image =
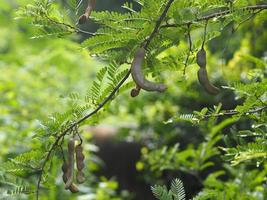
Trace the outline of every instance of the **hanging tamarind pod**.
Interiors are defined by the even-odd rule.
[[[62,169],[63,175],[62,177],[65,184],[68,180],[68,163],[66,162],[64,162],[61,169]],[[72,183],[69,188],[69,189],[72,193],[76,193],[80,191],[79,190],[78,187],[74,184]]]
[[[197,52],[197,56],[196,61],[199,66],[199,67],[204,68],[206,67],[206,52],[204,48],[200,48],[202,49]]]
[[[131,90],[131,97],[135,97],[139,95],[141,89],[137,84],[135,88]]]
[[[215,95],[219,94],[220,91],[219,88],[218,88],[211,84],[208,78],[208,76],[206,68],[200,68],[198,71],[198,78],[199,82],[209,94]]]
[[[84,14],[79,17],[78,23],[80,24],[84,24],[87,20],[91,14],[91,13],[93,10],[95,6],[96,2],[96,0],[88,0],[88,4]]]
[[[131,74],[134,81],[138,87],[147,91],[153,91],[164,92],[167,88],[164,84],[152,82],[146,79],[143,74],[142,71],[142,63],[144,59],[145,55],[145,49],[142,47],[138,49],[135,54],[134,57],[131,67]],[[133,91],[133,95],[135,95],[137,91]]]
[[[77,169],[76,178],[78,183],[83,183],[85,180],[85,176],[83,172],[84,171],[82,171],[85,166],[84,161],[85,155],[84,157],[83,151],[82,144],[78,144],[80,145],[77,145],[75,149],[76,153],[76,163]]]
[[[75,144],[75,140],[74,138],[70,138],[68,144],[68,177],[67,181],[65,185],[65,189],[69,189],[72,183],[73,183],[74,173],[74,156]]]
[[[204,36],[201,48],[198,52],[196,57],[196,61],[200,68],[198,71],[198,78],[199,82],[203,87],[209,94],[216,95],[220,92],[219,88],[216,87],[210,83],[207,72],[206,67],[206,52],[204,48],[205,43],[206,39],[206,35],[207,31],[208,19],[205,24],[204,32]]]

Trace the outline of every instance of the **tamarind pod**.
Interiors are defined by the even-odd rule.
[[[76,147],[75,152],[76,150],[76,162],[77,168],[80,172],[84,167],[84,159],[85,157],[82,151],[83,151],[82,145],[81,144],[77,146]]]
[[[206,52],[204,48],[202,48],[202,49],[198,51],[196,61],[199,66],[199,67],[204,68],[206,67]]]
[[[209,94],[216,95],[220,92],[219,88],[218,88],[211,84],[208,78],[208,76],[206,68],[200,68],[198,71],[198,78],[199,82]]]
[[[72,183],[69,188],[69,190],[73,193],[78,193],[79,191],[78,187],[76,187],[78,186],[74,184],[74,183]]]
[[[135,86],[137,87],[131,90],[131,97],[135,97],[139,95],[141,88],[139,86]]]
[[[68,173],[67,173],[68,175],[67,179],[68,177],[68,179],[65,185],[65,189],[69,189],[69,188],[73,182],[74,172],[74,154],[75,142],[74,138],[70,138],[69,142],[68,143]]]
[[[76,176],[77,181],[79,184],[84,183],[86,179],[85,180],[85,176],[83,172],[81,171],[77,171]]]
[[[63,173],[63,176],[62,176],[64,183],[66,183],[68,179],[67,172],[68,174],[68,164],[65,162],[64,162],[61,168]]]
[[[135,97],[139,95],[139,91],[135,88],[131,90],[131,97]]]
[[[79,17],[78,23],[80,24],[84,24],[91,14],[91,13],[93,10],[95,6],[96,2],[96,0],[88,0],[88,5],[86,9],[84,14]]]
[[[66,183],[68,179],[68,166],[67,162],[64,162],[62,166],[63,176],[62,176],[64,183]],[[76,193],[80,191],[79,190],[78,187],[74,184],[72,183],[69,188],[69,189],[72,193]]]
[[[167,88],[164,84],[152,82],[146,79],[145,78],[142,72],[142,68],[141,70],[143,59],[144,61],[145,53],[145,49],[141,47],[136,51],[131,67],[131,73],[132,77],[136,84],[137,85],[142,89],[146,90],[147,91],[153,91],[164,92]]]
[[[83,172],[82,171],[85,166],[84,161],[85,155],[84,157],[82,145],[81,144],[75,147],[77,148],[75,149],[76,153],[76,165],[78,170],[76,176],[77,182],[79,183],[83,183],[85,181],[85,177]]]

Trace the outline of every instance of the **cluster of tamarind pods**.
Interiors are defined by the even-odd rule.
[[[131,74],[136,86],[135,88],[131,90],[131,97],[135,97],[139,95],[141,89],[148,91],[152,91],[163,92],[167,89],[167,86],[162,83],[157,83],[147,80],[143,74],[142,69],[142,63],[145,57],[146,52],[144,47],[139,47],[135,53],[134,58],[132,62],[131,69]],[[207,72],[206,65],[206,52],[202,44],[202,48],[198,51],[196,59],[197,63],[200,68],[197,73],[199,82],[208,93],[213,95],[217,95],[220,91],[219,89],[210,83]],[[95,6],[96,2],[96,0],[88,0],[88,3],[85,11],[79,18],[78,23],[81,24],[85,23],[91,14]]]
[[[69,139],[68,146],[68,156],[66,161],[65,158],[62,167],[63,176],[62,177],[65,184],[65,190],[69,190],[73,193],[75,193],[79,192],[79,190],[77,186],[74,182],[75,161],[76,159],[76,165],[77,169],[76,176],[76,180],[78,184],[84,183],[85,179],[85,176],[83,172],[83,168],[85,167],[84,160],[85,157],[83,153],[82,142],[80,144],[76,145],[75,146],[75,141],[78,141],[73,137]],[[75,156],[76,154],[76,158],[75,160]]]
[[[137,87],[131,90],[131,95],[132,97],[136,97],[139,93],[141,89],[148,91],[151,91],[164,92],[167,88],[165,84],[152,82],[146,79],[142,71],[142,63],[145,57],[145,49],[141,46],[136,52],[134,56],[131,67],[131,74],[134,81]],[[206,52],[204,48],[202,47],[200,51],[198,51],[196,60],[200,68],[198,71],[198,78],[199,82],[208,93],[213,95],[217,95],[220,91],[219,89],[210,83],[207,72],[206,67]]]

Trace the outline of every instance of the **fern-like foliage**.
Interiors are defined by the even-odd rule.
[[[168,191],[166,186],[154,185],[156,186],[151,187],[153,194],[157,199],[162,200],[185,200],[185,192],[183,184],[181,180],[179,179],[174,179],[171,184],[171,187],[169,191]]]
[[[29,184],[26,180],[22,179],[22,178],[7,174],[3,175],[4,174],[0,174],[0,179],[1,189],[0,187],[1,194],[0,199],[17,199],[22,198],[20,199],[25,199],[25,195],[33,194],[35,192],[33,187],[29,185]]]

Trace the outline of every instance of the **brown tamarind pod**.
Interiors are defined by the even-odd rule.
[[[135,86],[137,87],[131,90],[131,97],[135,97],[139,95],[141,88],[139,86]]]
[[[68,173],[67,181],[65,185],[65,189],[69,189],[70,187],[73,182],[74,172],[74,156],[75,144],[75,140],[74,138],[70,138],[68,144],[68,171],[67,175]]]
[[[87,18],[85,14],[84,14],[80,16],[78,22],[80,24],[84,24],[87,20]]]
[[[96,0],[88,0],[88,4],[84,14],[79,17],[78,23],[80,24],[84,24],[91,14],[91,13],[93,10],[95,6],[96,2]]]
[[[84,167],[84,159],[85,157],[82,151],[83,151],[82,145],[80,144],[81,145],[77,145],[75,150],[76,152],[76,162],[77,168],[80,172]]]
[[[142,63],[144,59],[145,55],[145,49],[142,47],[138,49],[135,54],[134,57],[131,67],[131,74],[134,81],[138,87],[147,91],[153,91],[164,92],[167,88],[164,84],[152,82],[146,79],[143,74],[142,71]],[[133,92],[135,94],[136,94],[134,90]]]
[[[85,155],[84,157],[82,145],[80,143],[78,146],[77,145],[75,150],[76,152],[76,161],[77,171],[78,169],[76,176],[77,182],[79,183],[83,183],[85,181],[85,177],[83,172],[82,171],[85,166],[84,161]]]
[[[209,94],[215,95],[219,94],[220,91],[219,88],[218,88],[211,84],[208,78],[208,76],[206,68],[200,68],[198,71],[198,78],[199,82]]]
[[[206,52],[204,48],[201,48],[201,50],[199,50],[197,54],[196,61],[199,66],[199,67],[204,68],[206,67]]]
[[[66,162],[64,162],[62,166],[63,176],[62,176],[64,183],[66,183],[68,179],[68,163]],[[76,185],[72,183],[69,188],[69,189],[72,193],[76,193],[80,191],[79,190],[77,186]]]
[[[67,162],[64,162],[62,165],[61,170],[62,168],[63,176],[62,177],[64,182],[66,182],[68,178],[67,176],[68,170],[68,166]]]
[[[76,176],[77,182],[80,184],[84,183],[86,179],[85,180],[85,176],[83,172],[81,171],[77,171]]]

